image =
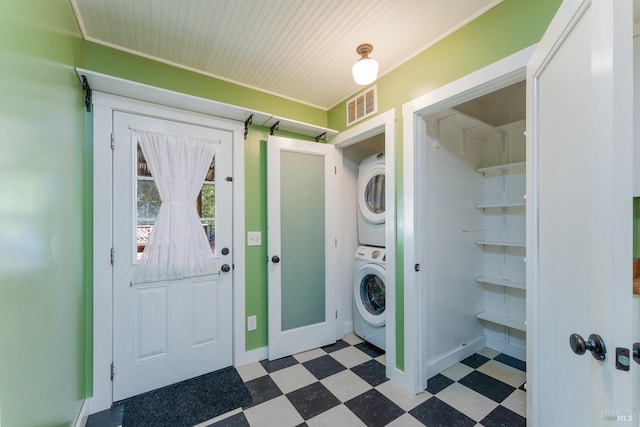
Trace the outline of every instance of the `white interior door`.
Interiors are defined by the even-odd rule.
[[[146,171],[143,156],[131,134],[131,129],[141,130],[210,140],[215,146],[215,154],[201,193],[196,203],[213,252],[219,265],[232,266],[232,183],[224,178],[232,176],[232,133],[210,127],[114,111],[113,122],[114,149],[113,156],[113,231],[114,265],[113,283],[114,305],[113,356],[115,375],[113,379],[113,400],[118,401],[128,397],[216,370],[231,365],[232,355],[232,270],[214,275],[171,281],[137,284],[131,283],[147,234],[154,223],[160,200],[152,177]]]
[[[335,291],[337,272],[337,216],[335,146],[330,145],[270,136],[267,149],[268,191],[268,212],[269,348],[269,360],[275,359],[335,342],[335,327],[337,315],[335,301]]]
[[[536,50],[528,67],[527,156],[528,167],[527,288],[528,314],[528,422],[537,426],[607,425],[612,421],[637,421],[637,402],[632,401],[631,372],[616,369],[616,347],[630,349],[632,344],[632,298],[631,294],[632,228],[632,0],[565,0]],[[592,333],[600,335],[606,343],[606,359],[597,361],[588,351],[580,356],[571,351],[569,337],[579,333],[586,341]]]

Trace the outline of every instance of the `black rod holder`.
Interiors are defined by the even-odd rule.
[[[270,135],[274,135],[275,131],[279,129],[279,125],[280,121],[277,121],[270,129]]]
[[[315,137],[315,141],[318,142],[326,142],[327,136],[326,138],[327,132],[325,132]]]
[[[92,91],[90,87],[87,79],[85,75],[82,75],[82,86],[85,93],[85,97],[84,100],[85,104],[86,112],[91,112],[92,100]]]
[[[253,114],[251,114],[244,123],[244,137],[245,141],[247,139],[248,131],[248,126],[252,124]]]

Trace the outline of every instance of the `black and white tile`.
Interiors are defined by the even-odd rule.
[[[352,333],[335,344],[271,362],[263,361],[237,368],[254,399],[253,403],[213,423],[203,423],[201,427],[264,427],[381,426],[526,426],[525,362],[489,349],[484,349],[430,379],[427,390],[417,395],[411,393],[385,378],[385,356],[383,351],[364,342]]]

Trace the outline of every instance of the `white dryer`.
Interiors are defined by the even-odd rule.
[[[384,248],[365,246],[359,246],[355,255],[355,270],[353,287],[354,305],[354,327],[355,333],[366,341],[380,348],[385,350],[386,298],[386,276],[385,272],[386,252]]]
[[[383,152],[365,158],[360,164],[359,169],[357,190],[358,206],[358,236],[359,244],[362,245],[385,247],[385,153]]]

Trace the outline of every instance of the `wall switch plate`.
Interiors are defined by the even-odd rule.
[[[247,319],[247,330],[249,331],[253,331],[257,329],[257,316],[255,315],[251,316],[250,315]]]
[[[261,232],[248,232],[247,235],[247,246],[260,246],[261,244]]]

